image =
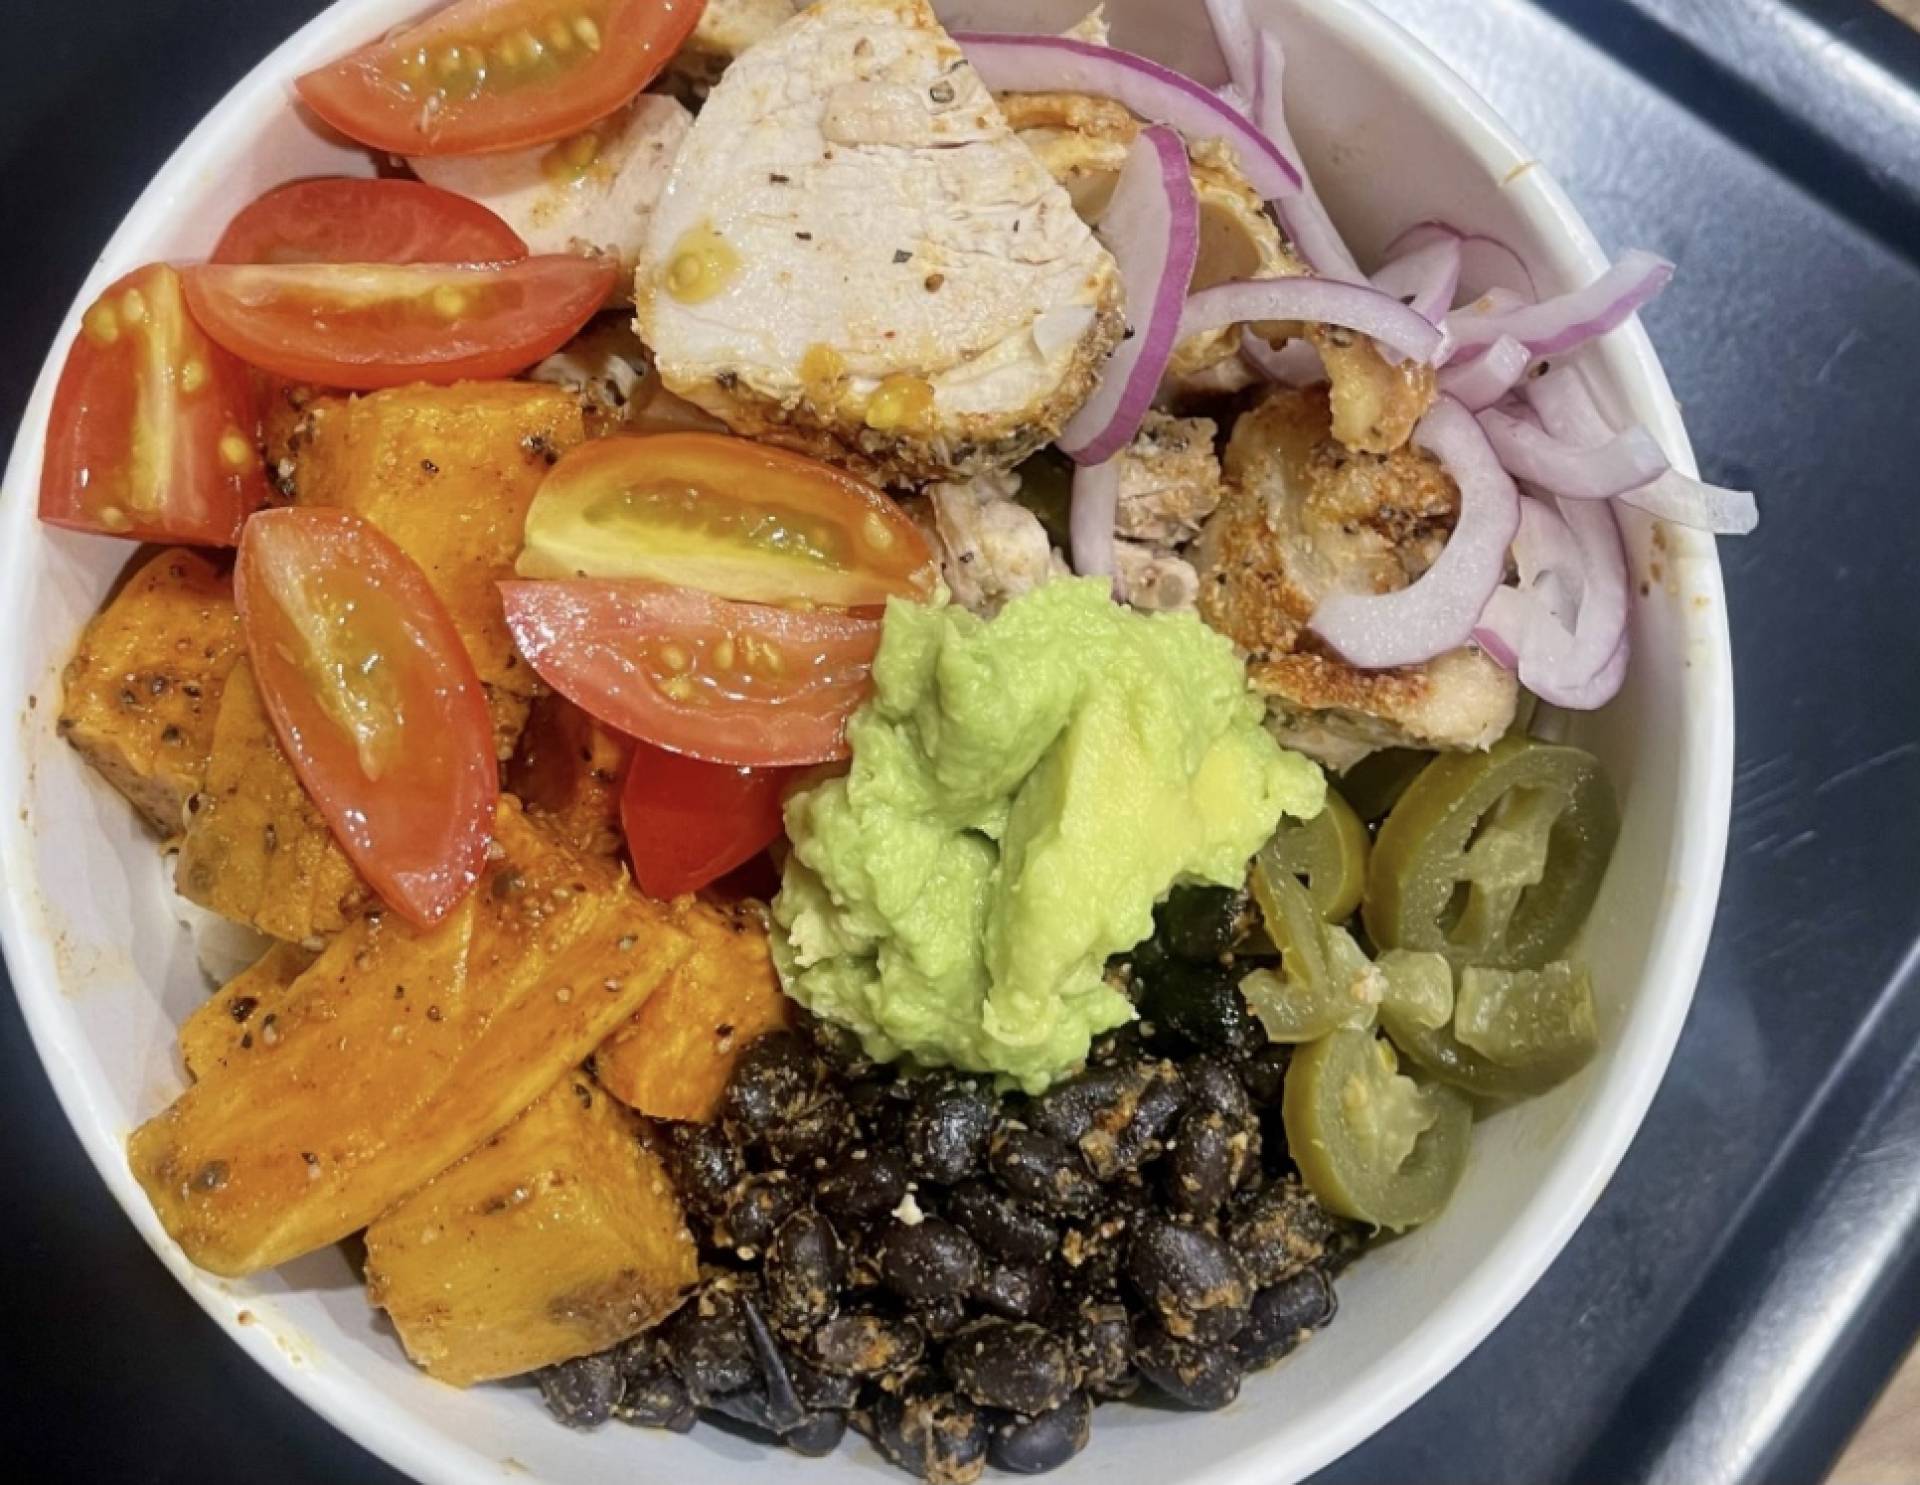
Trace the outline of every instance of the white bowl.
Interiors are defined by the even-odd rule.
[[[356,1440],[421,1481],[720,1482],[897,1477],[857,1440],[826,1466],[703,1427],[687,1437],[615,1428],[584,1436],[553,1425],[530,1388],[447,1389],[412,1368],[334,1250],[241,1283],[195,1272],[160,1227],[127,1169],[123,1140],[182,1086],[173,1028],[207,991],[155,849],[122,800],[55,738],[60,665],[130,553],[124,544],[52,531],[33,518],[44,426],[60,362],[82,309],[107,282],[144,261],[200,257],[233,211],[270,185],[301,175],[369,168],[305,127],[289,104],[288,80],[419,11],[422,0],[340,0],[257,67],[186,140],[135,206],[96,266],[49,356],[26,413],[0,497],[0,584],[13,637],[0,659],[0,759],[0,931],[15,989],[62,1104],[102,1176],[163,1263],[265,1369]],[[1639,521],[1628,533],[1636,586],[1633,672],[1622,698],[1572,731],[1605,760],[1624,798],[1624,831],[1586,943],[1600,998],[1603,1052],[1573,1083],[1481,1125],[1465,1184],[1439,1222],[1366,1258],[1342,1279],[1340,1319],[1284,1365],[1249,1381],[1237,1405],[1208,1417],[1121,1406],[1100,1411],[1092,1446],[1060,1479],[1278,1485],[1310,1473],[1378,1430],[1457,1364],[1522,1299],[1590,1208],[1637,1130],[1678,1037],[1708,940],[1728,829],[1732,747],[1731,660],[1719,569],[1711,540]],[[1464,83],[1400,29],[1359,0],[1302,0],[1286,25],[1294,125],[1325,196],[1364,258],[1407,224],[1437,216],[1493,232],[1522,249],[1547,291],[1573,286],[1604,266],[1600,249],[1562,192]],[[1678,410],[1646,337],[1635,323],[1587,354],[1606,399],[1651,428],[1683,468],[1692,462]],[[1170,61],[1217,67],[1199,0],[1122,6],[1133,45],[1157,22]],[[990,1],[947,11],[1014,11],[1038,25],[1051,18],[1040,0]]]

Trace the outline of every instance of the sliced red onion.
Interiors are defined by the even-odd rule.
[[[1286,122],[1284,99],[1285,54],[1279,39],[1269,31],[1259,31],[1254,47],[1253,119],[1285,158],[1296,164],[1302,178],[1299,193],[1273,203],[1288,236],[1308,264],[1317,274],[1353,284],[1368,281],[1323,204]]]
[[[1658,294],[1672,277],[1675,265],[1652,254],[1637,249],[1624,254],[1612,268],[1585,288],[1531,305],[1488,311],[1475,307],[1453,313],[1447,320],[1456,357],[1507,336],[1526,344],[1536,357],[1563,354],[1618,327]]]
[[[1199,251],[1199,209],[1184,143],[1171,129],[1150,125],[1134,141],[1111,200],[1096,229],[1119,264],[1131,333],[1114,351],[1092,396],[1066,425],[1058,441],[1062,450],[1080,464],[1103,464],[1131,444],[1151,406],[1179,338],[1182,316]]]
[[[1479,412],[1501,401],[1522,379],[1533,360],[1532,354],[1523,344],[1509,336],[1502,336],[1483,352],[1469,360],[1452,362],[1442,369],[1437,379],[1438,390],[1454,397],[1471,411]]]
[[[1328,379],[1319,350],[1311,341],[1292,339],[1277,349],[1249,327],[1242,332],[1242,355],[1248,362],[1274,382],[1291,387],[1311,386]]]
[[[987,87],[993,92],[1080,92],[1109,97],[1150,122],[1172,127],[1191,139],[1221,138],[1234,147],[1243,173],[1265,200],[1285,200],[1301,191],[1301,171],[1249,119],[1203,87],[1163,65],[1131,53],[1063,37],[992,33],[961,33],[954,36]]]
[[[1458,242],[1442,239],[1419,246],[1392,258],[1373,274],[1372,283],[1379,290],[1401,300],[1428,320],[1440,325],[1452,307],[1460,276],[1461,256]]]
[[[1120,474],[1119,460],[1077,468],[1072,481],[1069,531],[1072,567],[1081,576],[1113,576],[1115,571],[1114,549]]]
[[[1543,620],[1531,626],[1517,646],[1521,684],[1548,702],[1574,709],[1592,709],[1612,698],[1624,676],[1625,660],[1618,661],[1619,675],[1608,680],[1607,673],[1626,644],[1629,581],[1625,553],[1611,503],[1561,500],[1556,507],[1581,548],[1583,584],[1577,619],[1571,634],[1553,619],[1542,599],[1534,598]]]
[[[1585,591],[1584,559],[1580,544],[1558,511],[1543,500],[1522,495],[1520,524],[1512,549],[1521,587],[1539,590],[1552,589],[1546,606],[1570,633]]]
[[[1650,483],[1623,493],[1617,498],[1658,518],[1716,534],[1745,535],[1757,527],[1759,517],[1755,497],[1749,492],[1711,485],[1669,469]],[[1529,386],[1529,397],[1550,430],[1567,443],[1590,447],[1614,437],[1614,429],[1597,404],[1579,368],[1565,365],[1555,368]]]
[[[1304,321],[1343,327],[1371,337],[1383,347],[1422,362],[1431,362],[1443,347],[1442,331],[1398,300],[1367,285],[1346,284],[1313,276],[1228,282],[1197,292],[1187,300],[1179,331],[1179,339],[1231,325],[1276,321]]]
[[[1472,637],[1476,623],[1504,575],[1508,550],[1520,522],[1519,494],[1471,414],[1457,402],[1439,397],[1413,432],[1414,443],[1435,455],[1460,489],[1460,512],[1454,531],[1431,568],[1407,588],[1384,594],[1335,594],[1320,603],[1310,627],[1350,664],[1372,669],[1418,664],[1462,645]]]
[[[1670,469],[1669,462],[1652,435],[1643,427],[1634,427],[1587,448],[1565,441],[1493,408],[1478,414],[1482,428],[1509,473],[1560,497],[1580,500],[1611,499],[1648,484]]]
[[[1389,259],[1440,240],[1457,243],[1461,253],[1460,294],[1475,299],[1496,288],[1512,292],[1525,302],[1536,302],[1539,296],[1533,275],[1519,254],[1499,239],[1482,234],[1465,232],[1448,223],[1427,220],[1407,230],[1388,247],[1385,254]]]

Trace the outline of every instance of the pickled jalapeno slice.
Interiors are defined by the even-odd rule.
[[[1589,971],[1565,961],[1556,961],[1537,971],[1504,971],[1471,966],[1461,974],[1453,1031],[1460,1043],[1503,1067],[1529,1069],[1564,1068],[1563,1077],[1583,1066],[1597,1050],[1598,1036]]]
[[[1285,818],[1261,855],[1271,869],[1283,870],[1303,879],[1321,919],[1333,923],[1345,922],[1359,906],[1366,886],[1370,841],[1366,827],[1352,807],[1330,786],[1321,812],[1308,820]]]
[[[1325,1206],[1342,1215],[1401,1232],[1430,1220],[1442,1210],[1464,1171],[1472,1122],[1472,1104],[1457,1091],[1401,1073],[1393,1047],[1370,1030],[1339,1030],[1294,1053],[1286,1075],[1281,1109],[1289,1150],[1310,1190]]]
[[[1256,860],[1252,875],[1253,893],[1266,917],[1268,935],[1281,951],[1280,969],[1258,968],[1240,981],[1240,990],[1272,1041],[1294,1043],[1313,1041],[1339,1028],[1371,1026],[1384,986],[1383,979],[1345,929],[1323,922],[1307,888],[1291,872],[1273,867],[1264,857]]]
[[[1371,753],[1338,776],[1338,790],[1361,820],[1370,824],[1385,818],[1412,782],[1435,756],[1429,752],[1403,748],[1390,748]]]
[[[1427,766],[1408,788],[1380,828],[1370,861],[1362,918],[1376,946],[1443,953],[1458,967],[1473,965],[1506,970],[1540,969],[1563,951],[1592,909],[1617,835],[1618,819],[1613,792],[1596,759],[1579,749],[1510,736],[1485,753],[1444,755]]]

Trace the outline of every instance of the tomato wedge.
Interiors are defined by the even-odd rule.
[[[237,558],[235,593],[248,651],[268,712],[299,777],[356,867],[392,908],[417,925],[429,926],[443,919],[479,878],[492,833],[499,781],[483,688],[453,622],[417,565],[371,523],[340,509],[290,508],[262,512],[247,523]]]
[[[621,800],[622,820],[637,883],[647,895],[664,900],[704,888],[763,852],[783,832],[782,804],[785,787],[798,770],[738,768],[699,761],[642,743],[636,746]]]
[[[547,683],[606,725],[661,748],[710,762],[750,767],[817,763],[847,756],[844,722],[869,694],[871,665],[882,633],[879,619],[837,612],[788,610],[722,600],[704,592],[638,581],[501,582],[506,618],[521,653]]]
[[[890,596],[926,597],[936,585],[937,569],[923,534],[886,494],[866,482],[812,458],[721,434],[687,433],[594,440],[570,452],[549,473],[528,512],[525,547],[516,568],[522,577],[634,578],[696,588],[739,601],[857,607],[883,604]]]
[[[365,391],[419,381],[439,383],[510,376],[557,350],[596,312],[612,288],[617,268],[611,261],[547,254],[504,265],[206,265],[183,270],[185,293],[194,316],[212,338],[250,364],[293,380]]]
[[[219,264],[386,263],[469,263],[517,261],[529,255],[525,242],[490,209],[468,198],[413,180],[335,177],[292,182],[267,192],[235,216],[215,248],[210,261]]]
[[[255,439],[255,400],[247,368],[206,336],[187,313],[179,273],[163,263],[141,268],[117,281],[86,311],[57,383],[49,419],[39,498],[40,519],[63,527],[143,540],[230,546],[238,541],[242,522],[269,493]]]
[[[613,111],[652,82],[691,33],[705,8],[705,0],[459,0],[425,19],[296,80],[300,97],[325,121],[364,145],[402,155],[467,154],[518,148],[562,138]]]

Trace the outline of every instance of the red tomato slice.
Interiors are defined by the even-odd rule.
[[[521,652],[546,682],[609,727],[675,752],[710,762],[749,767],[816,763],[846,757],[845,721],[869,694],[871,665],[882,633],[879,619],[832,611],[798,611],[727,601],[703,592],[634,580],[501,582],[507,621]]]
[[[557,350],[595,313],[611,290],[617,269],[611,261],[548,254],[505,265],[209,265],[184,269],[182,276],[192,314],[215,340],[254,366],[294,380],[365,391],[419,381],[439,383],[510,376]]]
[[[295,770],[355,866],[392,908],[421,927],[439,922],[477,882],[485,860],[498,796],[498,769],[483,689],[454,624],[417,565],[373,525],[344,510],[290,508],[262,512],[247,523],[237,558],[235,594],[249,653],[265,704]]]
[[[890,497],[870,483],[807,456],[733,437],[702,432],[591,440],[568,453],[544,480],[525,520],[525,547],[515,567],[520,577],[634,579],[691,587],[743,602],[853,608],[882,605],[892,596],[925,598],[933,592],[939,573],[923,533]]]
[[[528,256],[527,244],[502,220],[479,202],[417,181],[343,177],[297,181],[272,189],[240,212],[229,225],[210,258],[216,264],[387,263],[470,263],[518,261]]]
[[[650,896],[665,900],[705,887],[762,853],[783,832],[782,803],[785,788],[797,770],[739,768],[698,761],[643,743],[637,744],[622,797],[622,822],[639,887]]]
[[[361,144],[398,154],[457,155],[512,149],[562,138],[609,114],[648,85],[690,35],[705,8],[705,0],[459,0],[424,20],[296,80],[300,96],[321,118]]]
[[[115,282],[86,312],[56,388],[49,420],[39,499],[39,517],[59,526],[143,540],[231,546],[239,540],[241,524],[269,493],[255,441],[255,400],[247,368],[208,338],[187,313],[179,273],[165,264],[144,267]]]

